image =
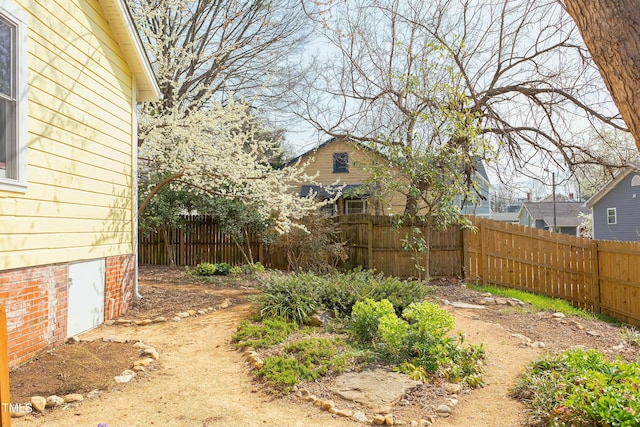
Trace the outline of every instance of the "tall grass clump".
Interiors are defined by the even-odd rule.
[[[316,275],[312,273],[296,273],[285,275],[274,275],[260,281],[259,289],[263,292],[254,299],[259,304],[261,316],[277,316],[303,324],[312,313],[322,310],[328,310],[336,317],[342,318],[350,316],[355,303],[368,298],[379,300],[385,299],[390,301],[398,315],[412,303],[424,300],[431,288],[423,281],[407,281],[392,277],[387,277],[370,270],[357,269],[349,272],[337,272],[327,275]]]

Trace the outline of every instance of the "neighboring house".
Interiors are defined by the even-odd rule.
[[[581,202],[567,202],[555,201],[555,221],[557,232],[580,237],[582,218],[579,214],[587,215],[590,211],[585,208]],[[554,222],[554,201],[546,202],[523,202],[518,215],[518,224],[540,229],[553,230]]]
[[[315,180],[319,185],[303,185],[297,190],[302,198],[312,192],[322,199],[330,199],[337,193],[332,188],[342,190],[342,194],[333,205],[326,207],[325,212],[333,214],[370,213],[380,215],[400,214],[404,212],[407,197],[399,193],[385,194],[379,194],[376,188],[366,184],[370,174],[367,170],[373,163],[390,162],[382,155],[369,148],[350,140],[335,138],[331,138],[316,148],[306,152],[288,162],[288,165],[297,164],[304,168],[305,173],[311,176],[317,175]],[[456,198],[456,202],[462,207],[464,213],[474,213],[478,215],[488,216],[490,211],[489,191],[490,185],[484,168],[479,161],[480,178],[477,183],[480,192],[487,198],[476,206],[469,203],[463,204],[462,198]]]
[[[13,365],[26,361],[44,349],[64,342],[66,338],[92,328],[127,311],[136,293],[136,154],[137,146],[135,110],[137,102],[158,100],[160,91],[124,0],[85,0],[78,2],[35,2],[24,0],[1,0],[0,5],[0,301],[7,313],[9,363]]]
[[[476,160],[474,166],[476,170],[473,178],[476,186],[475,190],[477,194],[475,203],[468,200],[464,200],[461,196],[456,196],[455,203],[459,205],[463,214],[474,215],[481,217],[490,218],[492,214],[490,191],[492,187],[489,180],[486,170],[482,161]]]
[[[629,164],[608,183],[586,202],[586,206],[593,212],[593,238],[601,240],[636,241],[640,241],[640,162],[634,162]]]
[[[518,212],[492,212],[491,215],[491,219],[498,221],[506,222],[510,223],[517,224],[519,223]]]

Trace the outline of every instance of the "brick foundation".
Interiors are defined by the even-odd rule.
[[[6,310],[7,320],[9,365],[14,366],[29,360],[44,350],[64,343],[66,338],[68,303],[68,264],[59,264],[0,271],[0,302]],[[127,312],[132,303],[135,280],[135,255],[123,255],[106,258],[105,297],[105,319],[115,318]]]
[[[134,255],[123,255],[107,258],[106,261],[105,300],[105,320],[114,319],[124,314],[130,309],[134,299],[135,269],[135,259]]]

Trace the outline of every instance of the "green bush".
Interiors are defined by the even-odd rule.
[[[216,274],[216,266],[215,264],[207,263],[202,263],[197,265],[195,270],[195,274],[199,276],[211,276],[215,274]]]
[[[453,382],[463,382],[472,387],[477,387],[483,385],[481,365],[478,361],[484,358],[484,349],[480,346],[464,346],[462,337],[451,337],[447,335],[453,327],[454,320],[450,313],[434,304],[427,302],[410,304],[403,312],[403,318],[398,318],[389,300],[375,301],[366,298],[364,302],[357,302],[354,306],[349,331],[356,342],[370,347],[381,361],[388,363],[408,363],[403,370],[408,366],[412,366],[411,371],[418,376],[420,369],[433,374],[437,373]]]
[[[360,301],[355,304],[351,315],[350,332],[356,341],[363,344],[377,342],[380,340],[379,331],[379,325],[380,319],[386,316],[395,315],[394,307],[388,300],[376,301],[368,298],[363,301]]]
[[[394,277],[386,277],[372,270],[364,270],[359,268],[352,271],[323,276],[318,291],[321,305],[332,312],[338,317],[346,317],[351,314],[354,304],[367,298],[378,301],[385,299],[392,303],[397,315],[401,314],[405,307],[412,303],[424,300],[430,289],[423,281],[402,281]]]
[[[309,316],[321,307],[317,293],[318,283],[322,280],[312,273],[299,273],[301,274],[281,275],[274,275],[266,279],[259,282],[259,288],[262,292],[252,300],[258,303],[260,312],[263,317],[279,317],[302,324],[306,322]]]
[[[347,358],[346,343],[340,338],[331,339],[325,338],[309,338],[291,343],[284,347],[284,355],[273,356],[265,359],[262,369],[257,372],[258,377],[264,377],[272,387],[281,392],[289,392],[292,386],[304,381],[313,381],[332,372],[339,373],[344,372]]]
[[[620,360],[609,362],[603,354],[595,350],[571,350],[559,355],[555,355],[533,362],[519,379],[512,392],[513,396],[523,401],[529,408],[529,425],[536,426],[636,426],[640,424],[640,362],[626,363]]]
[[[254,323],[247,320],[243,321],[239,326],[236,332],[232,338],[232,342],[236,343],[237,347],[269,348],[270,346],[279,344],[285,341],[290,334],[298,329],[298,325],[292,322],[288,322],[281,318],[273,317],[264,319],[261,323]]]
[[[228,275],[232,267],[227,263],[217,263],[219,264],[215,264],[215,275]]]

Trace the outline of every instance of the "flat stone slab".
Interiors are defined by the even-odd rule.
[[[455,302],[457,301],[451,302],[445,301],[446,304],[451,306],[455,308],[472,309],[486,309],[486,307],[482,305],[473,304],[462,302]]]
[[[361,372],[353,372],[344,374],[336,378],[335,384],[331,389],[332,392],[345,399],[365,405],[372,409],[380,411],[390,407],[402,399],[404,395],[422,384],[422,382],[413,380],[402,374],[382,369],[375,369]]]

